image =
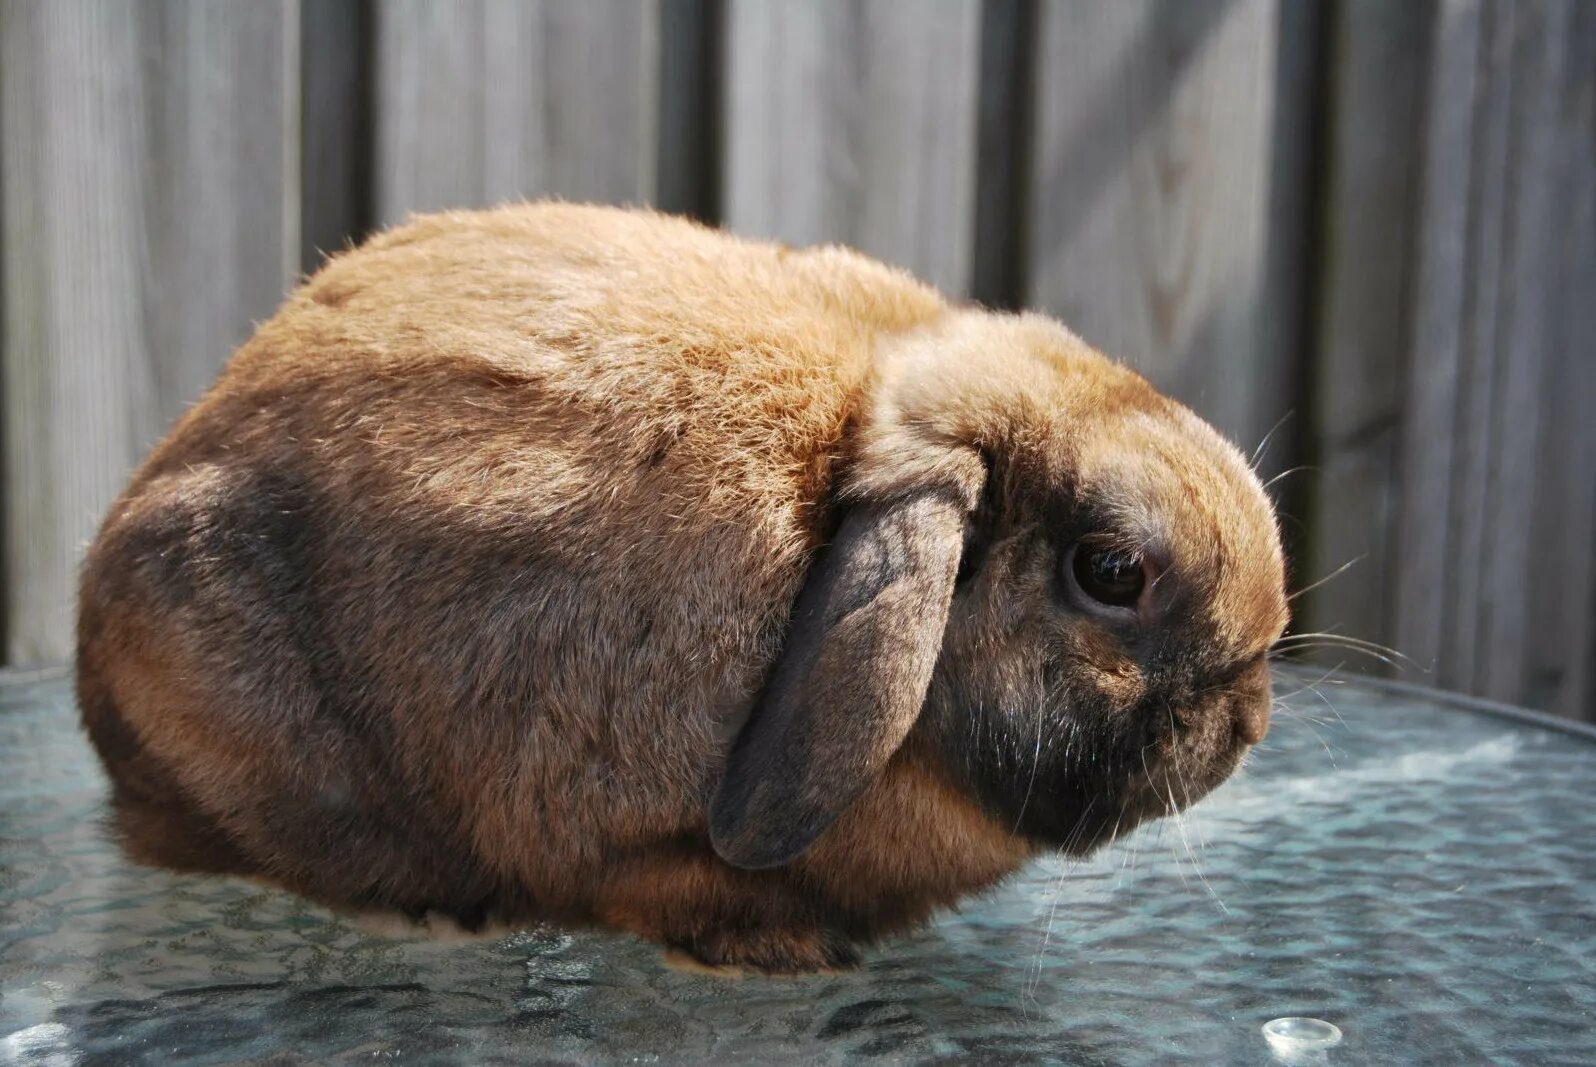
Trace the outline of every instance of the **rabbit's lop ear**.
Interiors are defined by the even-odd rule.
[[[889,501],[857,503],[843,520],[838,534],[812,569],[799,596],[785,651],[758,706],[733,747],[710,811],[710,834],[715,851],[730,864],[751,869],[779,866],[799,856],[847,809],[896,752],[921,710],[939,652],[961,553],[967,506],[956,490],[912,490]]]

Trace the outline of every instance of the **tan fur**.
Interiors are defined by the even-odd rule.
[[[1047,319],[955,308],[912,278],[843,249],[786,250],[645,212],[545,203],[419,218],[331,261],[237,352],[220,380],[148,459],[110,512],[85,566],[80,609],[80,692],[87,724],[110,769],[131,851],[146,861],[206,867],[178,835],[226,842],[214,869],[243,869],[336,905],[426,910],[477,900],[499,918],[604,922],[684,947],[707,965],[801,972],[847,963],[847,942],[899,929],[1013,871],[1039,843],[971,789],[928,727],[920,728],[801,859],[770,871],[737,870],[706,844],[705,814],[730,742],[757,707],[814,553],[847,507],[940,491],[973,513],[995,492],[1025,499],[1093,493],[1115,502],[1123,536],[1163,546],[1171,573],[1188,575],[1205,655],[1225,669],[1259,658],[1284,625],[1283,570],[1271,509],[1239,455],[1196,418]],[[978,699],[1042,699],[1029,642],[1068,653],[1083,694],[1126,708],[1148,692],[1147,668],[1098,628],[1059,621],[1042,608],[1042,565],[1020,550],[1047,532],[1032,515],[954,607],[928,702],[945,721],[970,694],[960,664],[971,658]],[[1221,778],[1232,755],[1226,718],[1202,758]],[[1004,484],[990,486],[982,452],[1003,457]]]

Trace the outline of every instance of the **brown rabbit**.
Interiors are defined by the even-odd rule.
[[[789,251],[652,213],[548,203],[419,218],[331,261],[239,350],[216,385],[147,460],[109,514],[84,566],[77,685],[85,723],[114,783],[114,819],[132,857],[155,865],[256,876],[341,909],[448,914],[470,929],[487,921],[595,923],[640,933],[713,967],[791,974],[854,964],[857,944],[903,928],[1005,876],[1043,847],[1086,853],[1141,820],[1184,807],[1223,779],[1266,728],[1270,699],[1266,653],[1286,622],[1282,557],[1272,508],[1242,457],[1202,422],[1046,318],[955,307],[907,276],[838,247]]]

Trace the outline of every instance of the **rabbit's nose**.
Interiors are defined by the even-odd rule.
[[[1271,700],[1267,696],[1262,698],[1236,701],[1234,712],[1234,727],[1236,735],[1248,745],[1255,745],[1262,741],[1267,734],[1270,720]]]

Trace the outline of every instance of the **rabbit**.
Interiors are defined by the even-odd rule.
[[[1179,811],[1222,782],[1269,725],[1269,650],[1286,626],[1285,567],[1274,509],[1242,455],[1199,418],[1047,317],[955,304],[906,274],[839,246],[788,249],[650,211],[543,202],[417,217],[331,259],[237,350],[216,383],[140,466],[106,517],[80,572],[76,687],[84,725],[111,781],[110,820],[129,857],[145,865],[256,878],[344,912],[444,918],[467,930],[541,922],[622,930],[660,943],[677,964],[724,974],[807,974],[855,967],[861,948],[995,885],[1045,849],[1083,856],[1142,821]]]

